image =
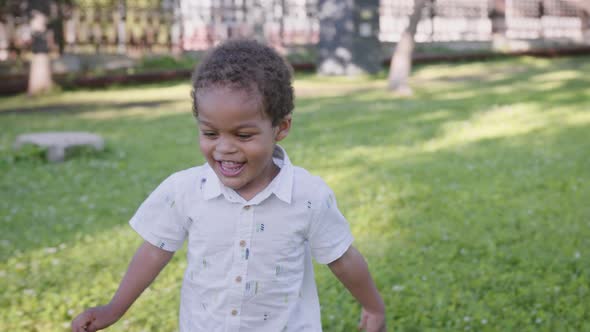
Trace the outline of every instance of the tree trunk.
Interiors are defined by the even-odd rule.
[[[258,41],[264,43],[266,42],[265,30],[264,30],[266,18],[266,11],[260,0],[255,0],[251,2],[251,6],[249,9],[248,15],[250,18],[253,29],[254,34],[253,38]]]
[[[51,74],[51,65],[48,46],[47,35],[47,25],[49,9],[47,0],[38,0],[36,1],[31,1],[31,15],[32,45],[32,55],[29,73],[28,92],[29,95],[36,95],[42,93],[51,89],[53,85]]]
[[[414,46],[414,38],[418,24],[421,18],[422,11],[428,0],[415,0],[413,12],[410,16],[408,26],[402,34],[400,39],[396,47],[390,63],[390,68],[388,81],[390,90],[403,95],[411,95],[412,91],[408,84],[408,79],[412,66],[412,57]]]
[[[126,23],[127,9],[125,0],[119,0],[117,4],[117,19],[116,23],[117,29],[117,52],[120,54],[126,54],[126,44],[127,40],[126,31]]]

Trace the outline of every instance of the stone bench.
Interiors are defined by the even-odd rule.
[[[47,149],[46,158],[51,162],[62,162],[65,158],[66,150],[71,147],[88,146],[93,148],[97,151],[102,151],[104,148],[104,141],[102,137],[98,135],[85,132],[46,132],[44,133],[36,133],[24,134],[17,136],[14,145],[14,149],[19,149],[26,144],[32,144]]]

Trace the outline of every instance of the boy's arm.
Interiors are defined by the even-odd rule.
[[[362,306],[362,314],[359,329],[366,329],[367,332],[379,332],[386,331],[385,322],[385,308],[384,303],[373,281],[369,272],[368,267],[362,255],[351,245],[348,250],[338,259],[328,264],[329,268],[357,300]]]
[[[174,253],[159,248],[145,241],[138,249],[130,263],[127,271],[110,303],[104,306],[90,308],[75,318],[72,322],[72,331],[79,332],[96,331],[109,326],[116,322],[128,309],[139,296],[152,282],[163,268],[170,260]]]

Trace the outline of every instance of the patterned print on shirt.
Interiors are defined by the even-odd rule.
[[[284,267],[280,265],[277,265],[275,269],[275,273],[277,277],[278,276],[284,273],[285,271]]]
[[[334,198],[332,194],[330,194],[327,200],[326,204],[328,209],[330,209],[332,205],[333,201]]]
[[[173,208],[175,204],[175,200],[171,197],[168,195],[166,195],[165,200],[165,202],[170,206],[168,207]]]
[[[265,227],[264,223],[257,223],[256,226],[256,231],[257,233],[264,232]]]
[[[249,296],[255,295],[258,293],[259,289],[259,285],[258,281],[250,281],[245,284],[245,289],[244,296],[248,297]]]
[[[248,260],[249,256],[249,248],[245,248],[243,249],[242,250],[242,259],[247,260]]]

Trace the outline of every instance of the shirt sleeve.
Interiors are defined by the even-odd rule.
[[[348,222],[339,210],[333,193],[328,187],[327,193],[320,198],[318,210],[314,213],[309,230],[308,239],[310,244],[312,255],[319,264],[328,264],[341,257],[351,245],[353,241]]]
[[[182,247],[187,234],[182,222],[178,209],[177,195],[175,185],[174,174],[162,182],[148,197],[141,205],[129,222],[131,227],[141,236],[147,241],[155,246],[168,251],[177,251]]]

